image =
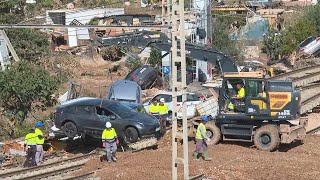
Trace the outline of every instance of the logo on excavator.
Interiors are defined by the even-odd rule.
[[[155,38],[160,38],[160,34],[155,34],[153,35],[144,35],[143,37],[144,39]]]
[[[285,110],[282,112],[278,112],[278,117],[279,119],[283,119],[290,115],[291,115],[290,110]]]

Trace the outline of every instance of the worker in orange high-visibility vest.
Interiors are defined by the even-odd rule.
[[[119,140],[118,139],[117,134],[114,128],[112,128],[112,126],[110,122],[107,122],[106,125],[106,129],[103,131],[102,136],[102,141],[104,148],[105,146],[106,154],[106,159],[108,162],[112,162],[112,161],[116,162],[117,159],[116,158],[117,145],[119,144]]]

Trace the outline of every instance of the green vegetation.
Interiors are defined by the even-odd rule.
[[[288,58],[291,53],[295,51],[299,43],[308,37],[312,35],[320,35],[320,18],[319,20],[320,5],[310,7],[306,8],[303,12],[294,13],[288,18],[287,23],[284,23],[285,29],[279,32],[275,30],[270,30],[269,35],[264,41],[264,46],[262,50],[266,53],[271,60],[274,61]]]
[[[60,84],[65,81],[65,77],[58,75],[50,75],[48,71],[45,70],[40,66],[25,62],[17,63],[5,71],[0,72],[0,105],[3,109],[3,114],[8,117],[16,119],[20,123],[22,123],[29,113],[35,110],[46,110],[47,107],[51,107],[55,104],[56,100],[52,95],[56,92]]]
[[[45,33],[43,33],[37,30],[27,29],[5,29],[6,32],[18,55],[21,59],[29,61],[37,61],[42,57],[49,54],[49,36]],[[0,24],[13,24],[18,23],[24,20],[28,16],[24,10],[26,6],[28,13],[32,13],[33,11],[28,12],[30,8],[36,5],[27,5],[24,0],[11,0],[9,1],[0,3]],[[44,0],[40,1],[38,0],[37,7],[42,7],[47,3],[51,2],[51,0]]]
[[[232,23],[237,22],[237,23],[239,27],[244,25],[245,24],[245,20],[246,19],[241,16],[237,16],[233,15],[225,16],[221,14],[217,14],[219,15],[214,16],[213,24],[212,45],[212,46],[216,48],[222,52],[232,57],[236,60],[242,59],[241,58],[241,51],[237,44],[237,42],[230,39],[229,34],[232,32],[228,30]]]
[[[151,48],[150,56],[148,60],[148,63],[154,66],[158,66],[161,67],[162,62],[162,58],[161,51],[158,50],[154,48]]]
[[[38,61],[43,57],[48,55],[49,53],[49,44],[48,40],[49,36],[45,33],[43,33],[37,30],[29,29],[7,29],[6,33],[15,49],[15,50],[20,58],[24,60],[31,61]]]

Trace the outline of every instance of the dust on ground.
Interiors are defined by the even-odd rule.
[[[189,143],[189,162],[190,176],[202,174],[207,178],[216,179],[285,179],[319,179],[320,175],[319,169],[320,167],[320,144],[319,146],[320,136],[314,135],[308,135],[303,142],[298,142],[288,145],[281,145],[278,151],[272,152],[264,152],[252,147],[252,143],[246,143],[224,142],[217,145],[209,146],[209,154],[213,159],[210,163],[202,160],[198,161],[191,160],[195,145],[191,140]],[[102,179],[155,179],[164,180],[171,179],[171,134],[169,131],[162,140],[160,140],[158,150],[145,150],[133,153],[127,152],[120,152],[117,154],[118,162],[114,163],[100,162],[98,156],[86,163],[85,168],[76,174],[94,171],[96,176]],[[179,179],[183,179],[182,173],[183,171],[181,164],[178,169],[179,173]],[[179,152],[180,156],[183,153]]]

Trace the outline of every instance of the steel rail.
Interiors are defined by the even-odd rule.
[[[318,84],[313,84],[305,86],[302,87],[301,92],[301,102],[304,102],[305,101],[319,92],[320,83],[316,83]]]
[[[20,174],[32,171],[34,171],[48,167],[50,167],[63,163],[74,160],[76,160],[88,157],[92,155],[93,154],[87,154],[79,156],[63,159],[62,160],[50,163],[41,165],[39,166],[35,166],[30,168],[26,168],[15,170],[17,171],[12,171],[0,174],[0,178],[10,177],[11,176],[16,174]]]
[[[14,178],[17,180],[31,180],[41,178],[47,178],[54,175],[57,175],[57,173],[62,174],[62,173],[66,173],[70,171],[76,170],[77,169],[81,169],[79,168],[85,165],[85,163],[81,163],[73,166],[66,167],[63,167],[59,169],[55,169],[51,171],[47,171],[43,173],[39,174],[31,175],[26,177],[18,178]]]
[[[62,155],[66,154],[66,152],[61,151],[57,151],[59,152],[56,152],[44,155],[44,160],[53,159],[51,158],[60,157]],[[16,163],[10,163],[8,164],[0,165],[0,169],[2,170],[6,170],[11,169],[17,167],[18,167],[20,166]]]
[[[316,65],[314,66],[310,66],[299,69],[294,70],[286,73],[280,74],[270,78],[268,79],[275,80],[279,80],[285,78],[289,76],[293,76],[294,75],[302,72],[307,71],[313,70],[319,68],[319,72],[320,70],[320,65]]]
[[[292,80],[295,86],[304,86],[310,83],[320,81],[320,71],[318,72],[317,72],[303,76],[302,77],[292,78]]]
[[[320,131],[320,126],[318,127],[317,127],[307,132],[307,134],[313,134]]]
[[[88,173],[76,176],[65,178],[62,180],[76,180],[88,177],[94,174],[94,172],[90,172]]]
[[[300,114],[304,114],[308,112],[308,111],[313,109],[315,107],[319,105],[320,105],[320,92],[317,93],[311,97],[307,99],[302,102],[301,103],[301,107]]]

